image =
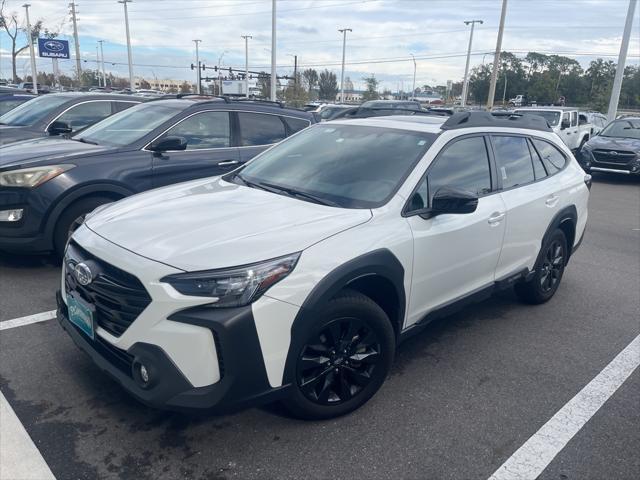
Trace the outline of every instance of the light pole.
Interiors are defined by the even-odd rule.
[[[196,56],[197,78],[197,93],[201,95],[201,72],[199,56],[199,43],[203,40],[197,39],[193,39],[195,40],[191,40],[195,43],[196,52]]]
[[[344,75],[345,65],[346,43],[346,32],[352,32],[352,29],[348,28],[347,28],[337,30],[343,34],[343,40],[342,63],[341,71],[340,92],[340,98],[341,103],[344,103]]]
[[[96,77],[98,81],[98,87],[104,86],[101,84],[100,73],[100,63],[99,46],[100,45],[96,44]]]
[[[105,68],[104,62],[103,47],[104,40],[99,40],[98,42],[100,45],[100,56],[102,72],[103,82],[103,86],[105,87],[107,86]]]
[[[35,53],[31,31],[31,26],[29,16],[29,10],[30,4],[24,4],[23,6],[26,11],[27,33],[30,51],[31,62],[32,78],[32,82],[33,86],[32,90],[34,94],[38,94],[37,79],[37,70],[36,66]]]
[[[504,25],[506,16],[507,0],[503,0],[499,27],[496,47],[490,83],[489,93],[487,103],[487,109],[490,111],[494,104],[495,91],[500,59],[502,39],[504,30]]]
[[[252,38],[252,36],[248,35],[244,35],[240,36],[245,40],[245,98],[249,98],[249,83],[248,64],[249,60],[248,53],[248,40]]]
[[[416,76],[416,72],[417,66],[414,54],[410,53],[411,56],[413,60],[414,68],[413,76],[412,93],[412,97],[415,97],[415,88]]]
[[[71,2],[69,5],[71,8],[74,41],[76,61],[76,73],[79,82],[81,73],[81,64],[79,42],[78,37],[77,22],[75,6],[75,2]]]
[[[630,0],[619,55],[608,109],[607,120],[611,121],[615,119],[620,94],[626,59],[633,22],[633,16],[635,8],[636,0]]]
[[[127,44],[128,60],[129,73],[130,89],[132,92],[134,89],[133,69],[132,62],[132,55],[130,35],[128,16],[127,3],[132,2],[132,0],[118,0],[118,4],[119,3],[123,4],[124,8],[126,35]]]
[[[508,72],[506,63],[503,63],[504,83],[503,96],[502,103],[504,107],[506,99],[506,94],[508,77],[507,72]]]
[[[222,53],[219,57],[218,64],[218,94],[221,95],[223,94],[222,89],[221,68],[221,63],[224,56],[224,55],[229,52],[225,50]]]
[[[271,50],[271,67],[270,90],[270,100],[276,101],[277,97],[276,92],[277,79],[276,64],[276,0],[272,0],[272,27]]]
[[[468,90],[468,74],[470,63],[470,57],[472,46],[473,36],[475,23],[483,24],[483,20],[472,20],[468,21],[464,21],[465,25],[471,24],[471,28],[468,49],[465,70],[463,84],[463,88],[461,100],[461,106],[465,107],[467,98]],[[484,56],[483,58],[483,64],[484,62]]]

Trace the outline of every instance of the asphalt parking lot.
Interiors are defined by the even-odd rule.
[[[172,413],[148,409],[130,398],[83,355],[54,320],[0,330],[0,388],[57,479],[123,478],[128,479],[179,478],[197,479],[266,478],[486,479],[640,334],[640,180],[596,175],[591,195],[588,229],[582,246],[572,259],[557,295],[547,304],[535,307],[520,305],[509,291],[434,324],[401,346],[390,378],[373,400],[349,416],[325,422],[304,422],[288,418],[276,405],[221,417]],[[640,479],[640,370],[636,370],[567,444],[539,476],[543,479]],[[54,309],[59,268],[51,258],[0,256],[0,322]]]

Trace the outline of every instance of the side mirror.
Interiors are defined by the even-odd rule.
[[[435,194],[432,200],[432,204],[431,209],[434,214],[468,214],[476,211],[478,203],[478,196],[468,191],[446,187],[441,187]]]
[[[409,204],[409,212],[406,216],[411,216],[418,215],[425,219],[431,218],[441,214],[468,214],[476,211],[478,203],[478,197],[474,194],[470,192],[458,189],[447,187],[441,187],[435,194],[433,198],[431,207],[424,207],[424,203],[421,194],[415,193]]]
[[[562,120],[561,125],[561,130],[562,130],[566,129],[570,127],[570,121],[568,120]]]
[[[49,126],[47,130],[48,134],[53,136],[58,135],[64,135],[72,133],[73,130],[70,124],[66,122],[57,120],[57,121],[52,122]]]
[[[185,138],[176,136],[169,136],[162,138],[155,141],[149,146],[149,149],[155,152],[172,151],[177,151],[186,150],[187,146],[187,142]]]

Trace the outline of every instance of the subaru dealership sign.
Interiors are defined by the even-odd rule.
[[[65,40],[50,39],[44,38],[38,38],[38,49],[40,57],[49,58],[57,58],[68,59],[70,58],[69,51],[69,42]]]

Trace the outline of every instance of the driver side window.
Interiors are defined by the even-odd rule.
[[[187,145],[186,150],[193,150],[230,147],[230,124],[228,112],[217,111],[215,112],[204,112],[196,114],[184,120],[173,127],[164,134],[161,139],[171,136],[185,138]]]
[[[490,166],[485,139],[480,136],[463,138],[446,147],[438,156],[430,168],[426,177],[421,182],[413,195],[410,208],[414,210],[431,206],[432,198],[440,188],[447,187],[466,191],[479,196],[484,195],[491,192],[491,179]]]

